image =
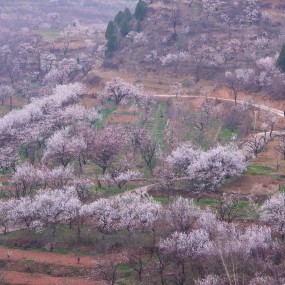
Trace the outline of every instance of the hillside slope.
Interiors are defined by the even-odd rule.
[[[233,70],[238,68],[249,69],[255,69],[257,60],[270,56],[274,57],[280,50],[285,38],[283,25],[285,21],[283,13],[278,4],[271,4],[264,0],[259,2],[244,0],[237,2],[231,0],[223,2],[215,1],[209,1],[210,5],[195,1],[184,1],[179,3],[168,1],[153,1],[147,7],[146,18],[140,23],[141,33],[136,32],[137,21],[132,23],[133,30],[125,37],[120,40],[119,48],[114,54],[112,58],[105,61],[121,68],[125,68],[132,72],[151,73],[155,75],[168,73],[177,76],[181,75],[192,76],[195,81],[204,80],[219,80],[227,70]]]

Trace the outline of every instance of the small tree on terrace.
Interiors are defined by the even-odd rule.
[[[238,150],[236,146],[232,145],[225,146],[218,146],[213,148],[206,152],[202,152],[197,160],[192,163],[188,168],[188,173],[189,177],[192,181],[195,188],[199,190],[206,191],[216,191],[227,179],[236,175],[239,175],[246,169],[247,165],[244,154]]]
[[[139,98],[141,94],[141,89],[135,86],[124,81],[121,78],[118,77],[114,78],[110,81],[107,84],[104,91],[101,95],[101,101],[107,100],[111,100],[112,101],[117,105],[121,104],[123,101],[132,98]]]
[[[285,197],[284,193],[278,193],[270,198],[262,205],[261,210],[261,218],[265,221],[269,221],[274,224],[278,231],[281,236],[282,241],[284,241],[285,239],[285,206],[284,208],[285,202]]]
[[[16,205],[16,201],[12,199],[11,200],[0,202],[0,228],[5,236],[10,226],[12,226],[14,222],[13,220],[13,216],[11,215],[11,211]]]
[[[155,162],[157,155],[158,148],[159,146],[157,142],[152,140],[150,136],[148,135],[142,142],[139,148],[140,148],[140,151],[142,159],[144,160],[150,172],[151,174],[155,165]]]
[[[178,5],[174,5],[172,6],[171,15],[171,22],[173,30],[173,40],[177,40],[177,27],[180,23],[181,17],[181,11]]]
[[[165,162],[159,167],[155,169],[155,175],[158,180],[158,182],[162,189],[166,191],[168,200],[170,199],[171,192],[174,188],[177,177],[171,165],[170,164]]]
[[[44,152],[42,162],[47,163],[50,161],[54,163],[59,163],[65,167],[71,162],[77,158],[79,160],[82,152],[87,148],[82,138],[70,135],[67,129],[63,129],[56,132],[47,140],[46,144],[46,148]]]
[[[277,145],[274,147],[276,151],[282,155],[284,160],[285,160],[285,133],[280,133],[282,134],[278,135],[277,140],[278,138],[278,145]]]
[[[279,69],[283,72],[285,72],[285,44],[283,44],[281,51],[277,60],[277,67],[279,67]]]
[[[139,282],[141,282],[143,278],[143,274],[145,270],[146,261],[145,263],[146,252],[144,248],[140,247],[134,247],[130,252],[128,255],[128,264],[133,270],[137,275]]]
[[[195,205],[194,200],[180,197],[179,196],[176,200],[169,205],[168,209],[165,214],[165,218],[168,222],[168,226],[172,232],[178,231],[179,232],[188,232],[192,230],[195,223],[197,221],[201,214],[200,208],[199,207]]]
[[[186,279],[189,268],[187,262],[191,260],[193,262],[203,251],[204,246],[206,245],[209,239],[209,235],[205,230],[201,229],[197,229],[188,234],[181,232],[175,232],[166,239],[159,242],[158,247],[162,254],[166,256],[172,261],[175,268],[173,274],[172,274],[176,284],[182,285],[188,283]]]
[[[15,90],[9,85],[0,85],[0,98],[2,107],[4,105],[4,101],[8,98],[10,99],[10,109],[12,109],[12,97],[15,93]]]
[[[274,112],[270,111],[266,111],[262,113],[262,123],[261,128],[265,133],[265,137],[266,135],[266,133],[269,132],[269,137],[272,138],[273,131],[275,126],[278,122],[278,118],[276,114]]]
[[[267,136],[259,134],[253,134],[255,135],[251,135],[248,139],[244,141],[244,150],[249,153],[247,154],[252,157],[252,153],[256,158],[263,150],[265,150],[269,141],[271,140],[269,136]]]
[[[104,263],[100,263],[98,266],[98,276],[103,280],[109,285],[115,285],[118,278],[118,268],[119,264],[115,258],[112,258],[103,264]]]
[[[120,152],[124,148],[126,141],[126,134],[124,129],[119,127],[110,126],[106,128],[97,132],[94,138],[93,144],[90,146],[89,155],[90,159],[97,165],[102,169],[102,173],[105,174],[106,170],[110,168],[116,160]]]
[[[233,72],[229,71],[225,72],[224,82],[226,86],[230,89],[235,101],[235,104],[237,104],[237,100],[238,92],[243,89],[249,86],[252,82],[252,80],[254,76],[254,70],[252,69],[244,69],[238,68],[240,69],[235,69]]]
[[[133,165],[133,160],[134,160],[132,156],[127,154],[125,158],[118,160],[113,164],[107,172],[102,178],[103,181],[108,183],[109,186],[114,185],[121,189],[124,185],[130,181],[131,181],[140,177],[140,173],[137,171],[132,171],[131,169]]]

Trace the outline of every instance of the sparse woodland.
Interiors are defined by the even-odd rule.
[[[3,1],[0,11],[0,243],[0,284],[63,284],[220,285],[282,285],[285,281],[285,119],[285,6],[279,1],[259,0],[172,0],[106,1],[93,0],[71,1],[60,0],[41,3],[14,0]]]

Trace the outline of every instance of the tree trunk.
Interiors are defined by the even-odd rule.
[[[84,173],[83,172],[82,164],[80,156],[78,159],[80,171],[80,174]]]
[[[238,91],[234,90],[234,95],[235,105],[237,105],[237,92]]]
[[[12,96],[10,96],[9,99],[9,107],[10,111],[11,111],[13,107]]]
[[[80,223],[81,225],[80,221],[78,221],[77,226],[77,241],[79,242],[81,239],[81,227]]]

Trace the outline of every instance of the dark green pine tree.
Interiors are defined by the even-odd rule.
[[[279,69],[283,72],[285,72],[285,44],[283,44],[281,51],[277,60],[277,67],[279,67]]]
[[[115,23],[113,21],[109,21],[105,34],[105,38],[108,40],[116,34],[118,33],[117,27]]]
[[[142,21],[144,18],[146,14],[146,3],[144,1],[140,0],[139,1],[137,4],[134,15],[137,20]]]
[[[121,11],[119,11],[115,17],[114,22],[115,20],[115,22],[118,26],[122,26],[121,25],[125,18],[125,13]]]
[[[127,18],[124,18],[124,21],[122,22],[120,31],[122,35],[122,36],[126,36],[129,32],[130,31],[130,27],[129,22]]]
[[[107,46],[106,44],[107,50],[106,48],[105,54],[107,57],[111,57],[112,56],[114,51],[117,49],[118,45],[118,37],[116,36],[111,36],[107,42]]]
[[[141,32],[142,30],[142,28],[141,21],[138,21],[136,26],[136,30],[137,32]]]
[[[126,17],[129,22],[133,17],[131,11],[127,8],[126,7],[124,11],[125,19]]]
[[[105,51],[106,56],[112,56],[113,52],[117,49],[118,45],[118,41],[119,39],[118,34],[118,30],[116,25],[113,21],[109,21],[105,34],[105,38],[107,39],[107,43],[106,48],[107,46],[106,53]]]

